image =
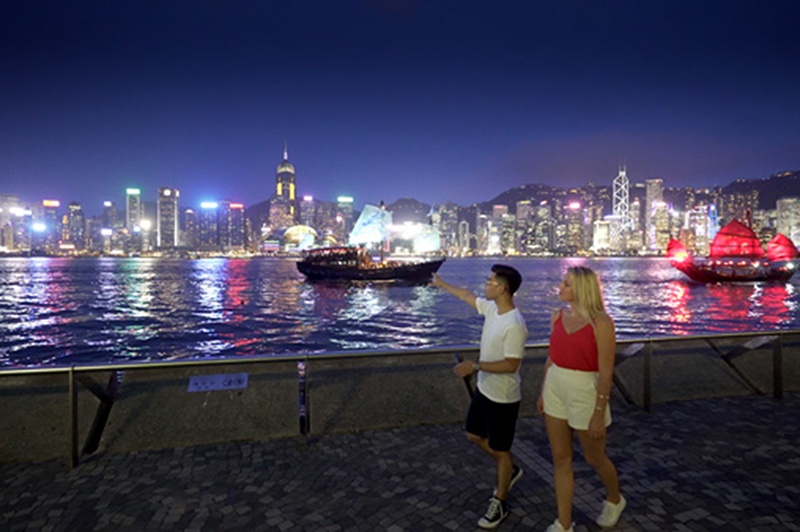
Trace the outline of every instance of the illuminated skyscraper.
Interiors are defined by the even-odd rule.
[[[126,228],[131,231],[140,226],[143,215],[143,209],[140,192],[139,188],[128,188],[126,191]]]
[[[36,251],[42,251],[46,253],[53,253],[57,250],[59,241],[61,234],[62,225],[58,215],[58,209],[60,206],[60,200],[42,200],[42,211],[43,209],[42,221],[34,225],[34,231],[38,234]]]
[[[552,206],[548,201],[544,200],[535,208],[534,219],[534,242],[531,249],[536,252],[552,251],[555,243],[555,227]]]
[[[492,206],[492,218],[496,220],[502,220],[504,216],[508,214],[509,210],[508,206],[504,204],[496,204]]]
[[[633,225],[630,213],[630,208],[629,189],[630,185],[629,180],[626,174],[626,169],[623,165],[619,170],[618,176],[613,181],[613,204],[612,208],[613,214],[619,221],[619,226],[624,233],[633,229]]]
[[[219,202],[217,213],[219,245],[223,251],[243,251],[245,247],[246,239],[245,209],[243,204],[227,201]]]
[[[16,245],[14,236],[15,232],[15,223],[18,218],[16,215],[21,209],[19,206],[19,198],[15,196],[0,194],[0,250],[4,251],[16,249]]]
[[[583,206],[578,202],[570,202],[566,207],[564,214],[566,225],[566,248],[571,255],[584,249],[584,228],[586,225],[584,219]]]
[[[720,216],[725,225],[735,219],[747,224],[749,215],[758,209],[759,199],[759,193],[757,189],[753,189],[746,191],[722,194],[721,198],[721,205]]]
[[[108,201],[104,201],[102,215],[102,227],[109,229],[119,229],[120,221],[118,217],[118,211],[114,202]]]
[[[459,237],[459,230],[458,207],[455,203],[449,203],[438,206],[439,222],[438,226],[441,237],[442,249],[455,254],[463,252],[462,241]],[[468,234],[468,225],[466,231]]]
[[[653,239],[651,243],[650,249],[662,252],[666,251],[671,236],[671,228],[670,211],[668,205],[663,201],[657,201],[653,203],[653,210],[651,218],[653,229]]]
[[[458,223],[458,244],[459,252],[463,254],[467,254],[471,251],[470,244],[471,243],[470,239],[471,235],[469,229],[469,221],[463,220]]]
[[[299,205],[299,220],[301,224],[311,227],[316,227],[316,209],[317,203],[313,197],[309,195],[305,195]]]
[[[232,250],[244,251],[248,241],[248,227],[245,206],[241,203],[229,203],[228,224],[230,231],[230,237],[228,244]]]
[[[296,224],[296,213],[295,168],[288,160],[288,149],[286,146],[284,150],[283,161],[277,166],[276,179],[276,187],[274,196],[270,201],[269,221],[273,229],[290,227]]]
[[[191,208],[187,208],[184,212],[184,216],[183,220],[184,228],[180,242],[182,246],[184,246],[190,249],[196,249],[199,241],[199,224],[197,212]]]
[[[516,219],[519,221],[528,221],[532,216],[534,207],[530,200],[525,200],[523,201],[518,201],[516,204]]]
[[[158,191],[157,216],[157,239],[156,246],[160,249],[170,249],[178,246],[178,242],[179,228],[178,224],[179,202],[180,193],[178,189],[166,187],[162,187]]]
[[[777,200],[777,231],[792,239],[796,246],[800,241],[800,198],[796,197],[787,197]]]
[[[344,232],[342,236],[345,240],[347,235],[353,228],[355,220],[354,219],[354,210],[353,205],[354,201],[351,196],[338,196],[336,204],[337,210],[337,217],[341,217],[341,226]]]
[[[646,179],[645,228],[645,243],[647,248],[653,250],[658,248],[656,241],[656,229],[654,221],[655,211],[657,207],[666,207],[661,205],[663,202],[663,190],[664,192],[663,180],[659,178]]]
[[[76,202],[70,202],[68,206],[68,211],[62,233],[64,243],[73,246],[75,250],[83,250],[86,246],[86,220],[80,204]]]
[[[217,251],[219,247],[218,216],[218,203],[214,202],[202,202],[198,218],[198,248],[203,251]]]

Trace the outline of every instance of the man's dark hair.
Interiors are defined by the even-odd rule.
[[[510,266],[502,264],[494,264],[491,269],[495,276],[502,279],[507,285],[512,295],[517,291],[522,283],[522,276],[516,269]]]

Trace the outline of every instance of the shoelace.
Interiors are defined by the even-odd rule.
[[[500,499],[492,498],[491,500],[485,516],[487,518],[491,518],[500,513],[501,507],[501,503]]]

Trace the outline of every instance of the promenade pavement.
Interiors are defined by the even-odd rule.
[[[87,457],[70,472],[62,462],[0,465],[0,530],[73,531],[112,530],[397,531],[474,530],[493,490],[493,463],[465,440],[460,426],[449,424],[163,450]],[[760,396],[694,400],[654,405],[652,414],[615,401],[608,450],[619,470],[623,491],[629,502],[617,531],[800,531],[800,394],[792,393],[780,401]],[[513,452],[525,473],[509,495],[510,515],[498,530],[543,530],[555,519],[552,468],[542,419],[522,418]],[[594,523],[602,498],[601,486],[591,469],[576,455],[576,531],[600,530]]]

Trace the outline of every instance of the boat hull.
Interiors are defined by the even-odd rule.
[[[442,258],[423,262],[405,262],[393,264],[378,264],[368,267],[354,267],[349,265],[327,264],[321,264],[303,260],[297,262],[297,269],[311,281],[380,281],[423,282],[429,280],[432,276],[441,266],[446,259]]]
[[[721,263],[711,261],[705,262],[685,261],[671,261],[672,266],[681,271],[694,281],[705,283],[730,282],[787,282],[794,274],[798,266],[793,261],[782,261],[778,263],[759,264],[758,266],[737,264]]]

